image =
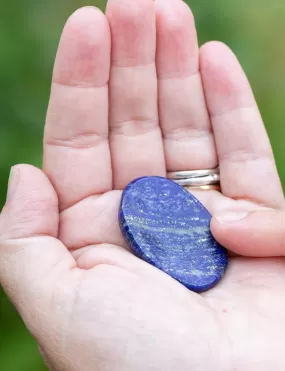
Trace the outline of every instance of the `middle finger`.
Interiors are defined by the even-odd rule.
[[[156,42],[155,17],[154,5],[152,0],[108,0],[107,15],[111,27],[112,43],[112,57],[110,81],[110,142],[113,171],[113,188],[122,189],[130,181],[137,177],[149,175],[165,175],[165,169],[163,147],[160,129],[158,123],[157,100],[157,82],[155,62]]]

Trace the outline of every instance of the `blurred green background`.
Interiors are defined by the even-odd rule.
[[[106,2],[102,0],[95,0],[91,3],[86,3],[81,0],[52,0],[46,1],[26,0],[5,1],[1,4],[0,27],[0,115],[1,119],[0,134],[0,204],[4,204],[9,170],[12,165],[18,163],[30,163],[41,167],[42,134],[48,100],[53,61],[62,27],[71,12],[84,5],[96,5],[103,9]],[[251,82],[271,139],[283,185],[285,181],[285,163],[283,159],[283,148],[285,137],[285,126],[283,122],[285,117],[285,0],[279,0],[241,0],[237,1],[219,0],[188,0],[196,17],[200,43],[213,39],[224,41],[233,49],[239,58]],[[23,325],[16,312],[0,288],[0,371],[37,371],[46,370],[37,350],[37,346]]]

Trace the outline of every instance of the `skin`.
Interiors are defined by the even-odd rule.
[[[235,56],[226,46],[218,42],[211,42],[198,48],[193,16],[186,4],[179,0],[109,0],[105,16],[98,9],[90,7],[80,9],[69,18],[62,34],[55,64],[45,130],[43,171],[28,165],[17,165],[12,169],[7,200],[0,217],[0,282],[35,338],[50,369],[56,371],[152,371],[156,370],[173,371],[251,371],[284,370],[283,343],[285,324],[284,199],[269,141],[248,82]],[[165,274],[133,256],[122,238],[117,221],[117,212],[122,190],[127,183],[138,176],[151,175],[165,176],[166,171],[212,168],[220,164],[222,192],[212,191],[195,193],[213,215],[211,227],[214,237],[232,252],[226,275],[215,288],[201,295],[191,292]]]

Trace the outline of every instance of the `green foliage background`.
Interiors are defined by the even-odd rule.
[[[1,125],[0,130],[0,204],[5,203],[6,187],[10,167],[17,163],[31,163],[41,167],[42,134],[48,100],[53,61],[62,27],[71,12],[84,5],[96,5],[103,9],[105,5],[105,0],[93,0],[93,3],[86,3],[81,0],[42,1],[30,0],[16,0],[12,2],[5,1],[1,4],[0,27],[0,110]],[[271,139],[283,185],[285,181],[285,163],[283,159],[283,145],[285,137],[285,103],[285,47],[284,43],[285,29],[285,0],[241,0],[237,1],[219,0],[188,0],[196,17],[200,44],[213,39],[225,41],[237,54],[251,82]],[[46,370],[39,355],[36,344],[25,328],[13,307],[0,290],[0,369],[4,371],[37,371]]]

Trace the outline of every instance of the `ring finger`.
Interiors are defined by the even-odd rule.
[[[159,109],[160,123],[164,141],[164,148],[167,171],[175,171],[213,168],[217,167],[217,158],[213,134],[204,96],[199,67],[199,52],[194,19],[190,9],[182,0],[158,0],[155,2],[157,25],[157,67],[159,94]]]

